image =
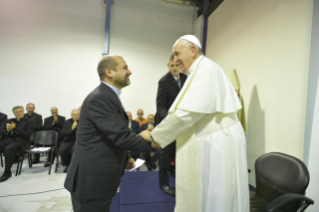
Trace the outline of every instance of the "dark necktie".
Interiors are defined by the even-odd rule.
[[[176,81],[179,88],[181,88],[181,83],[179,77]]]

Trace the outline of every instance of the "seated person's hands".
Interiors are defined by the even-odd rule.
[[[126,169],[130,169],[134,167],[135,166],[135,162],[133,158],[130,158],[128,161]]]

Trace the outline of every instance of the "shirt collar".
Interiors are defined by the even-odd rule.
[[[104,81],[101,82],[108,86],[115,92],[118,97],[119,97],[119,96],[121,93],[121,91],[115,87],[108,83]]]
[[[171,74],[175,80],[176,81],[180,78],[178,74],[178,77],[174,76],[171,72]]]
[[[195,71],[197,67],[202,60],[202,59],[206,56],[202,55],[198,57],[189,68],[188,71],[189,75],[190,74],[194,71]]]

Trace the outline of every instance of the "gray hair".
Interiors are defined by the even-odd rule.
[[[172,61],[174,61],[174,54],[171,54],[167,60],[167,64],[168,64]]]
[[[30,102],[30,103],[27,104],[26,107],[27,108],[29,104],[33,104],[35,108],[35,104]]]
[[[98,69],[98,73],[100,77],[100,79],[104,79],[106,75],[105,73],[105,69],[107,68],[117,71],[117,67],[118,63],[116,61],[113,57],[114,56],[106,56],[102,58],[99,63],[98,66],[97,71]]]
[[[24,111],[24,110],[23,106],[21,106],[17,105],[19,106],[15,106],[12,108],[12,112],[13,112],[17,109],[21,109],[20,108]]]
[[[198,47],[198,46],[193,43],[183,39],[179,39],[181,40],[181,45],[187,47],[189,49],[193,46],[195,46],[196,49],[198,54],[200,55],[204,54],[203,53],[202,49]]]
[[[75,111],[81,112],[77,109],[73,109],[71,112],[71,116],[72,115],[74,110]]]

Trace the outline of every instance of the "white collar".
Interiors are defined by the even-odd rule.
[[[195,71],[197,67],[202,60],[202,58],[203,60],[205,56],[203,55],[200,56],[194,61],[190,67],[189,66],[188,73],[190,74],[194,71]]]

